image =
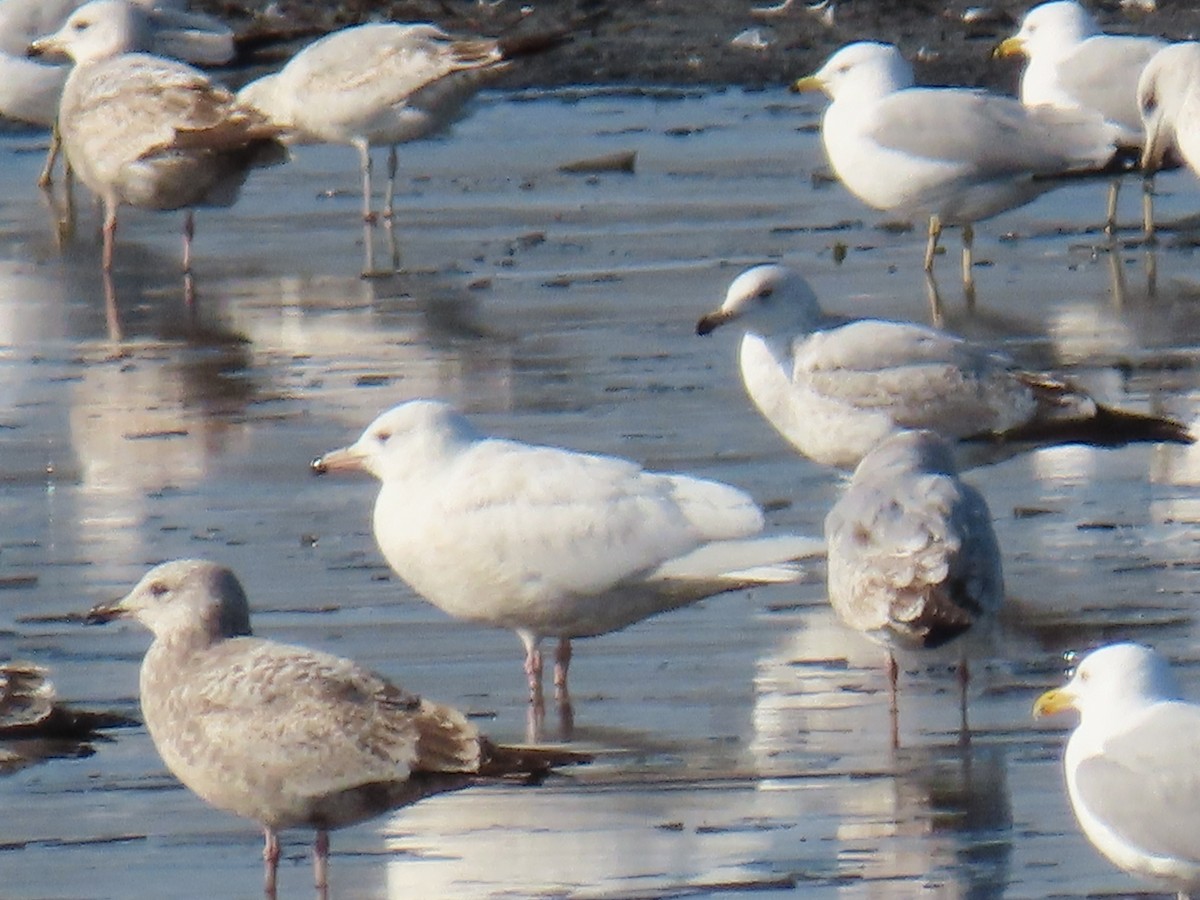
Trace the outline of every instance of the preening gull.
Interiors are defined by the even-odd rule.
[[[976,637],[991,626],[1004,595],[1000,552],[987,504],[980,492],[959,479],[948,443],[931,431],[902,431],[887,438],[865,456],[824,522],[828,557],[827,577],[829,601],[843,623],[887,647],[893,744],[898,744],[896,689],[898,669],[894,650],[936,649],[970,632]],[[959,673],[962,738],[967,739],[966,691],[969,675],[966,644],[960,641]]]
[[[972,284],[972,224],[1024,204],[1061,183],[1061,178],[1103,169],[1113,161],[1119,129],[1095,114],[1044,107],[1027,108],[1014,99],[971,89],[914,87],[912,68],[894,45],[861,41],[839,49],[817,72],[794,83],[794,91],[822,90],[833,100],[822,117],[821,136],[830,165],[847,190],[874,208],[908,216],[921,215],[930,219],[924,270],[931,271],[942,226],[960,225],[963,231],[963,282]]]
[[[1147,65],[1142,74],[1138,87],[1138,103],[1147,133],[1142,162],[1144,171],[1152,172],[1161,167],[1165,155],[1176,150],[1194,174],[1200,175],[1200,42],[1181,42],[1162,49]]]
[[[772,426],[804,455],[821,464],[851,469],[885,437],[904,429],[929,429],[951,441],[960,467],[996,461],[1031,447],[1072,442],[1114,447],[1136,441],[1193,442],[1187,427],[1170,419],[1104,407],[1062,376],[1019,369],[1010,358],[946,333],[920,325],[874,319],[836,320],[823,314],[809,285],[798,272],[776,263],[747,269],[731,283],[721,307],[700,319],[697,330],[702,336],[734,320],[745,323],[739,358],[742,380],[752,402]]]
[[[68,161],[85,185],[102,200],[105,208],[103,268],[111,271],[118,208],[121,204],[156,210],[186,209],[183,267],[190,270],[193,207],[232,205],[250,168],[280,162],[287,156],[276,138],[280,130],[253,111],[240,107],[229,92],[215,85],[200,71],[181,63],[146,54],[128,52],[136,43],[138,23],[130,5],[119,0],[95,0],[74,12],[58,32],[31,45],[36,52],[66,54],[75,62],[64,88],[58,122]]]
[[[249,83],[239,93],[239,101],[255,108],[277,124],[293,130],[297,140],[348,144],[359,150],[365,247],[364,275],[375,272],[370,226],[373,221],[371,147],[389,147],[387,186],[382,216],[392,218],[398,145],[440,132],[461,115],[465,104],[475,94],[489,75],[499,72],[506,65],[499,42],[484,38],[455,39],[433,24],[370,23],[347,28],[322,37],[297,53],[280,71]]]
[[[1045,105],[1058,108],[1094,111],[1122,129],[1118,140],[1125,146],[1140,148],[1144,145],[1144,132],[1137,101],[1137,88],[1140,75],[1151,58],[1168,43],[1164,40],[1151,36],[1104,34],[1094,17],[1076,0],[1052,0],[1029,9],[1015,34],[1001,42],[994,52],[999,57],[1024,54],[1029,59],[1020,81],[1020,99],[1027,106]],[[1119,178],[1111,182],[1105,229],[1110,235],[1115,229]],[[1144,221],[1147,234],[1153,232],[1152,185],[1147,181],[1144,194]]]
[[[354,824],[435,793],[462,788],[478,777],[546,773],[552,766],[586,761],[587,755],[545,748],[510,748],[493,745],[458,710],[419,698],[349,660],[329,654],[250,636],[248,600],[234,573],[223,566],[200,560],[177,560],[156,566],[120,601],[95,607],[89,617],[94,623],[129,616],[148,628],[155,637],[141,665],[139,691],[145,725],[167,768],[187,787],[213,806],[261,823],[264,830],[265,887],[268,897],[275,897],[280,830],[298,827],[315,828],[314,877],[321,896],[326,896],[329,831]]]
[[[1183,700],[1167,662],[1151,648],[1133,643],[1118,643],[1095,650],[1081,660],[1065,686],[1045,692],[1037,700],[1032,712],[1036,718],[1075,708],[1081,716],[1067,743],[1064,759],[1068,797],[1085,836],[1108,859],[1123,870],[1178,892],[1181,899],[1200,888],[1200,706]]]
[[[682,475],[650,473],[631,461],[483,436],[444,402],[410,401],[381,414],[353,445],[326,454],[313,462],[315,473],[360,469],[381,480],[373,517],[375,539],[392,569],[418,593],[454,618],[515,630],[525,646],[531,700],[541,701],[542,638],[557,637],[555,685],[565,700],[572,639],[600,635],[719,593],[771,582],[796,580],[801,572],[789,561],[821,551],[821,541],[792,535],[761,537],[763,514],[748,494],[722,483]]]

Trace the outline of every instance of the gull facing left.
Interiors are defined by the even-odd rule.
[[[185,210],[183,269],[190,270],[194,206],[231,206],[251,168],[281,162],[287,156],[277,138],[281,130],[235,102],[233,95],[212,83],[203,73],[182,63],[128,50],[141,45],[138,35],[141,19],[122,0],[96,0],[76,10],[57,33],[34,42],[30,49],[39,54],[61,53],[72,58],[75,63],[64,87],[57,120],[67,158],[80,180],[104,202],[103,271],[111,272],[118,208],[123,204],[153,210]]]
[[[380,415],[353,445],[325,454],[312,463],[315,474],[361,469],[381,481],[373,518],[375,540],[392,569],[421,596],[454,618],[515,630],[524,646],[531,701],[541,701],[542,639],[556,637],[555,686],[565,700],[572,639],[601,635],[720,593],[799,578],[800,572],[790,561],[820,551],[821,541],[792,535],[761,537],[763,515],[750,496],[731,486],[685,475],[650,473],[631,461],[484,436],[444,402],[422,400],[406,402]]]

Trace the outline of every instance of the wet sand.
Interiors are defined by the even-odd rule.
[[[369,535],[373,483],[310,478],[308,460],[351,439],[384,407],[420,395],[451,399],[494,433],[624,456],[741,485],[770,507],[770,527],[818,534],[839,477],[799,458],[755,415],[736,380],[734,336],[695,337],[694,326],[742,266],[779,256],[803,269],[831,311],[929,321],[920,230],[880,229],[880,218],[822,179],[816,101],[781,91],[489,93],[449,138],[405,149],[397,230],[407,274],[363,282],[354,152],[344,148],[300,148],[292,165],[256,174],[236,208],[197,215],[195,309],[183,306],[176,215],[126,214],[115,256],[119,341],[105,317],[95,213],[82,202],[78,237],[61,248],[34,182],[37,138],[0,138],[0,547],[0,655],[47,664],[63,698],[87,707],[136,712],[137,666],[150,638],[134,626],[93,629],[52,618],[121,594],[155,561],[201,555],[232,565],[248,588],[258,633],[355,657],[413,690],[472,711],[490,735],[520,741],[528,728],[519,643],[513,635],[451,622],[390,577]],[[766,896],[857,897],[1077,897],[1139,890],[1088,846],[1066,805],[1059,760],[1068,722],[1031,722],[1033,697],[1062,678],[1061,652],[1120,637],[1147,640],[1175,660],[1184,685],[1200,685],[1200,654],[1193,614],[1200,459],[1194,449],[1140,446],[1114,451],[1047,449],[969,475],[989,499],[1004,556],[1010,619],[972,687],[972,746],[959,748],[952,657],[904,661],[900,700],[901,751],[889,749],[883,653],[834,621],[817,564],[803,583],[725,596],[577,646],[571,729],[550,708],[541,733],[599,751],[599,763],[536,788],[484,787],[442,796],[333,836],[332,885],[337,898]],[[1158,251],[1107,246],[1079,226],[1102,215],[1104,187],[1078,184],[978,228],[975,305],[957,287],[956,236],[939,262],[944,323],[1040,365],[1064,364],[1110,403],[1197,419],[1200,278],[1191,242],[1171,233]],[[0,780],[0,854],[0,893],[6,898],[259,897],[261,839],[253,825],[208,808],[167,776],[144,730],[117,731],[87,759],[48,761]],[[308,834],[286,834],[281,896],[309,895]],[[1159,181],[1163,219],[1200,211],[1200,189],[1179,172]],[[564,175],[560,163],[636,149],[637,174]],[[1133,184],[1123,214],[1138,218]]]

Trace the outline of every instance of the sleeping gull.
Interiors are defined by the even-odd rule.
[[[1112,447],[1138,441],[1193,442],[1185,426],[1169,419],[1104,407],[1061,376],[1020,370],[1009,358],[940,331],[914,324],[873,319],[836,320],[823,314],[808,283],[794,269],[774,264],[752,267],[732,281],[720,309],[701,318],[696,329],[702,336],[731,321],[745,323],[738,359],[744,386],[755,406],[771,425],[804,455],[821,464],[851,469],[883,439],[901,429],[931,429],[952,442],[960,467],[998,461],[1030,447],[1072,442]]]
[[[234,573],[221,565],[197,560],[177,560],[156,566],[120,601],[95,607],[88,616],[93,623],[130,616],[152,631],[154,639],[142,662],[139,684],[140,704],[147,729],[167,768],[187,787],[211,805],[263,824],[266,891],[273,899],[280,851],[278,831],[295,827],[315,828],[314,877],[320,896],[326,896],[329,831],[354,824],[430,795],[464,787],[478,777],[544,773],[556,765],[587,761],[586,755],[549,749],[500,747],[488,741],[458,710],[419,698],[349,660],[329,654],[250,636],[248,600]]]
[[[830,165],[849,191],[873,208],[910,216],[929,216],[929,236],[924,265],[930,273],[943,225],[963,226],[963,285],[972,284],[973,224],[1028,202],[1060,184],[1062,179],[1105,168],[1114,158],[1119,129],[1097,115],[1045,107],[1027,108],[1015,99],[969,89],[914,87],[912,68],[894,45],[859,41],[841,48],[815,73],[793,83],[794,91],[822,90],[833,100],[822,117],[821,136]]]
[[[1143,147],[1144,133],[1137,102],[1137,81],[1150,58],[1168,43],[1158,37],[1105,34],[1091,14],[1075,0],[1054,0],[1034,7],[1024,17],[1017,33],[998,44],[994,54],[999,57],[1024,54],[1029,59],[1020,81],[1020,99],[1027,106],[1047,105],[1058,108],[1094,111],[1121,128],[1120,143],[1132,147]],[[1113,179],[1110,189],[1105,229],[1110,235],[1115,229],[1119,179]],[[1147,235],[1153,232],[1152,184],[1148,179],[1144,186],[1144,222]]]
[[[373,222],[371,146],[389,146],[387,186],[382,216],[392,219],[398,144],[430,136],[446,128],[461,115],[466,102],[477,92],[486,78],[506,66],[499,42],[489,39],[454,39],[433,24],[370,23],[347,28],[325,36],[302,49],[280,71],[249,83],[238,94],[240,102],[255,108],[277,124],[294,130],[298,140],[350,144],[359,151],[364,229],[364,275],[375,274],[371,227]]]
[[[1080,714],[1079,724],[1068,739],[1064,759],[1068,797],[1085,836],[1109,860],[1123,870],[1178,892],[1182,899],[1200,886],[1200,706],[1183,700],[1166,661],[1151,648],[1133,643],[1118,643],[1095,650],[1081,660],[1065,686],[1045,692],[1037,700],[1032,712],[1036,718],[1075,708]]]
[[[791,535],[761,537],[763,514],[748,494],[725,484],[683,475],[650,473],[628,460],[486,437],[443,402],[412,400],[381,414],[353,445],[326,454],[313,462],[315,473],[361,469],[382,482],[374,509],[374,535],[391,568],[418,593],[452,617],[514,630],[524,643],[531,701],[541,702],[542,638],[558,637],[554,680],[560,699],[565,700],[572,639],[607,634],[662,612],[685,606],[713,595],[766,583],[796,580],[801,572],[788,561],[820,551],[820,541]]]
[[[135,45],[138,23],[123,0],[94,0],[74,12],[58,32],[33,43],[32,51],[69,55],[75,62],[64,88],[58,122],[68,161],[85,185],[101,199],[105,207],[103,269],[111,272],[118,207],[122,204],[157,210],[185,209],[183,269],[189,271],[194,206],[231,206],[251,168],[281,162],[286,156],[276,137],[280,131],[254,112],[240,107],[229,92],[212,84],[204,74],[187,65],[151,55],[126,52]]]
[[[1145,171],[1152,172],[1161,167],[1165,155],[1170,151],[1177,151],[1194,174],[1200,175],[1200,42],[1182,42],[1165,47],[1146,65],[1138,86],[1138,104],[1146,127],[1146,143],[1144,148],[1142,164]]]
[[[82,5],[80,0],[39,0],[35,3],[24,0],[0,0],[0,117],[51,128],[55,125],[61,92],[69,71],[68,67],[27,58],[26,52],[31,42],[59,28],[73,10]],[[131,15],[138,24],[132,49],[171,57],[202,65],[218,65],[228,62],[234,55],[233,33],[225,24],[210,16],[184,12],[185,4],[163,0],[131,0]],[[56,134],[38,184],[48,186],[58,147]]]
[[[979,491],[959,479],[948,443],[931,431],[901,431],[887,438],[861,460],[845,490],[824,521],[828,558],[827,576],[829,600],[842,622],[887,647],[893,746],[898,744],[896,649],[936,649],[970,631],[975,637],[988,629],[1004,597],[1000,552],[987,505]],[[962,740],[968,737],[966,695],[969,673],[965,645],[958,662]]]

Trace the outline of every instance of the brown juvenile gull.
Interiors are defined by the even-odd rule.
[[[1095,111],[1122,130],[1118,139],[1123,146],[1142,148],[1145,136],[1137,101],[1137,88],[1140,75],[1151,58],[1168,43],[1162,39],[1145,35],[1105,34],[1093,16],[1077,0],[1053,0],[1031,8],[1023,18],[1019,30],[997,46],[993,54],[998,57],[1025,55],[1029,59],[1020,81],[1020,99],[1024,105]],[[1110,186],[1105,229],[1110,234],[1115,230],[1119,179],[1114,179]],[[1147,235],[1153,232],[1151,179],[1144,183],[1144,224]]]
[[[827,578],[829,601],[843,623],[887,647],[893,745],[898,744],[896,650],[936,649],[971,631],[978,635],[991,625],[1004,596],[1000,551],[984,496],[958,477],[949,444],[931,431],[903,431],[889,437],[864,457],[843,493],[824,520],[828,557]],[[966,646],[962,645],[958,668],[960,690],[961,738],[968,737],[966,692],[969,675]]]
[[[832,100],[821,121],[821,138],[831,167],[848,190],[869,206],[902,215],[929,217],[929,237],[923,267],[930,273],[943,225],[963,226],[963,285],[972,285],[973,224],[1022,205],[1062,183],[1063,177],[1105,171],[1117,154],[1118,128],[1094,113],[1040,107],[1026,108],[1015,98],[960,88],[914,86],[912,68],[892,44],[856,42],[839,49],[817,72],[793,83],[794,91],[823,90]]]
[[[950,441],[960,468],[996,461],[1035,447],[1074,442],[1113,447],[1136,441],[1193,442],[1187,427],[1170,419],[1104,407],[1067,379],[1055,374],[1022,370],[1008,357],[938,330],[914,324],[876,319],[840,320],[824,315],[810,286],[798,272],[781,264],[753,266],[733,280],[719,309],[701,318],[696,329],[703,336],[732,321],[745,325],[738,358],[743,384],[754,405],[773,427],[806,457],[822,464],[851,469],[886,436],[905,429],[930,429]]]
[[[248,83],[238,94],[239,101],[256,109],[272,121],[293,131],[295,140],[348,144],[359,151],[364,229],[364,276],[375,273],[370,225],[373,221],[371,146],[389,146],[387,187],[382,216],[392,218],[398,145],[435,134],[460,117],[466,104],[488,77],[504,69],[505,55],[498,41],[484,38],[456,39],[431,24],[368,23],[333,32],[303,48],[280,71]]]
[[[276,139],[280,131],[257,114],[238,105],[231,93],[215,85],[200,71],[181,63],[130,50],[137,45],[137,21],[129,4],[116,0],[97,0],[75,11],[59,31],[30,45],[37,54],[65,54],[75,61],[64,88],[57,121],[68,161],[83,183],[101,199],[105,207],[103,269],[111,272],[118,207],[123,204],[152,210],[185,210],[183,268],[189,271],[194,206],[231,206],[251,168],[281,162],[287,155]]]
[[[795,580],[801,573],[790,561],[819,551],[820,541],[793,535],[758,537],[764,523],[760,509],[748,495],[726,484],[683,475],[652,473],[627,460],[483,436],[446,403],[422,400],[406,402],[380,415],[353,445],[326,454],[312,463],[316,474],[344,470],[366,471],[381,481],[373,518],[375,540],[393,571],[429,602],[456,618],[514,630],[523,642],[531,701],[541,701],[542,638],[557,637],[555,686],[565,700],[572,639],[605,634],[713,595],[766,583]]]
[[[354,824],[436,793],[462,788],[481,776],[545,774],[552,766],[586,761],[587,755],[544,748],[516,748],[493,745],[457,710],[419,698],[345,658],[251,636],[246,595],[231,569],[204,560],[176,560],[153,567],[124,599],[92,608],[90,621],[103,622],[119,617],[134,617],[155,636],[141,665],[139,694],[145,725],[167,768],[188,788],[216,807],[262,823],[265,839],[265,891],[275,897],[280,830],[296,827],[314,828],[314,878],[322,897],[326,890],[330,830]]]
[[[1066,685],[1040,695],[1032,711],[1035,718],[1073,709],[1079,711],[1079,723],[1067,742],[1064,760],[1068,795],[1077,820],[1089,841],[1118,868],[1177,892],[1181,900],[1200,889],[1200,706],[1184,701],[1166,660],[1149,647],[1132,643],[1119,643],[1095,649],[1079,662]]]

